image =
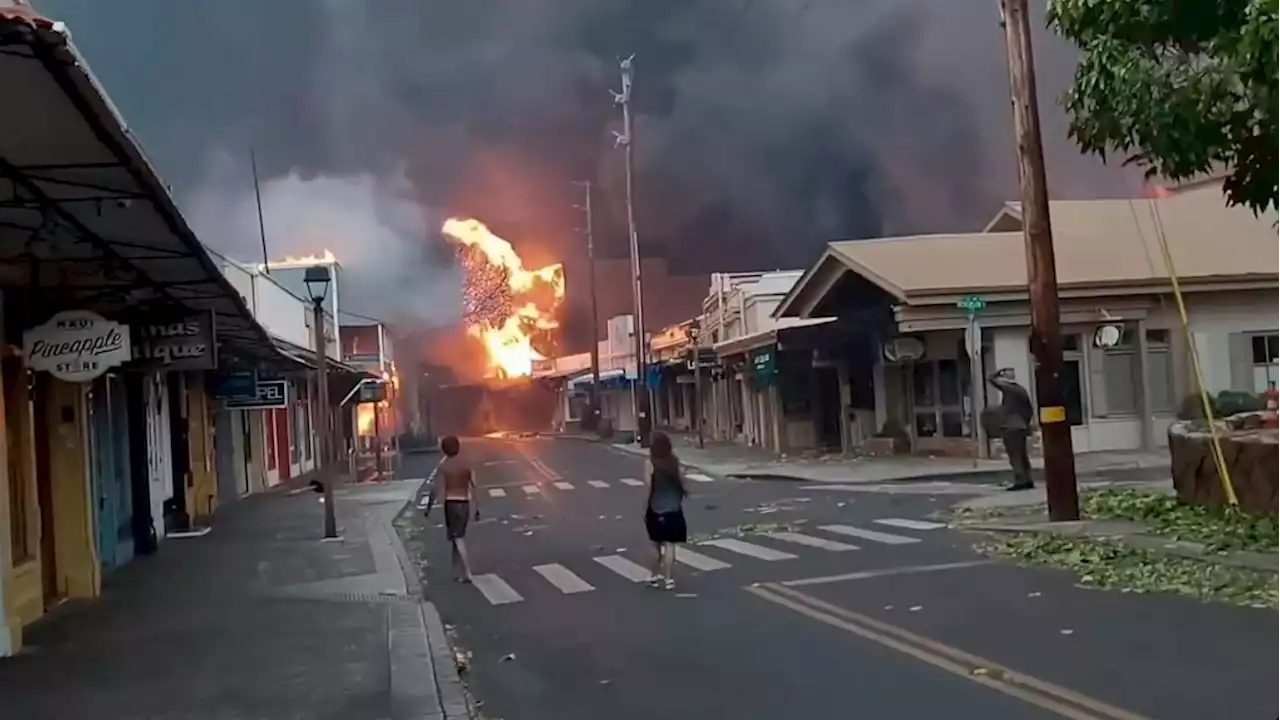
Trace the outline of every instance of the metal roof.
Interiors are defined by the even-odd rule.
[[[169,191],[72,43],[63,24],[41,17],[25,4],[0,6],[0,94],[7,110],[0,114],[0,282],[56,290],[56,300],[41,308],[50,312],[65,304],[125,317],[140,311],[212,311],[222,358],[249,365],[277,355],[274,344],[184,220]]]

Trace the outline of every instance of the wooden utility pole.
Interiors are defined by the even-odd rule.
[[[1055,262],[1037,97],[1027,0],[1003,0],[1002,24],[1004,28],[1008,58],[1022,203],[1022,222],[1026,256],[1031,318],[1031,348],[1038,366],[1034,372],[1045,468],[1044,477],[1050,519],[1054,521],[1079,520],[1079,506],[1070,425],[1067,418],[1063,377],[1063,361]]]
[[[592,196],[592,183],[588,181],[572,181],[574,185],[582,186],[585,196],[584,205],[574,207],[584,211],[586,226],[582,231],[586,237],[589,271],[589,287],[592,337],[591,352],[592,388],[589,396],[591,420],[589,430],[599,429],[600,413],[600,381],[598,304],[596,280],[596,263],[594,251]]]

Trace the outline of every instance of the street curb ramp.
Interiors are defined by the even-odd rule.
[[[393,617],[390,636],[392,705],[391,720],[470,720],[474,717],[465,686],[461,679],[443,621],[434,603],[422,597],[422,580],[392,520],[386,529],[411,593],[418,602],[410,606],[409,616]],[[395,517],[416,511],[420,497],[434,480],[436,473],[434,468],[426,481],[418,488]],[[423,687],[423,677],[416,672],[397,671],[396,655],[407,656],[416,669],[424,665],[429,669],[430,687]],[[423,704],[431,706],[423,713]]]

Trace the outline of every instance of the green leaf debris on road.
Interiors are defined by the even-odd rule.
[[[1082,514],[1091,519],[1128,520],[1144,524],[1152,534],[1172,539],[1202,543],[1211,551],[1241,550],[1263,552],[1273,552],[1280,544],[1280,523],[1276,514],[1252,515],[1228,508],[1206,507],[1182,502],[1174,496],[1150,492],[1111,488],[1082,494]]]
[[[1255,607],[1277,608],[1277,575],[1154,553],[1099,540],[1046,535],[1020,534],[1000,537],[979,546],[979,550],[987,554],[1012,558],[1025,563],[1054,567],[1075,572],[1080,576],[1080,584],[1085,587],[1137,593],[1163,592],[1180,594],[1206,601],[1218,601]]]

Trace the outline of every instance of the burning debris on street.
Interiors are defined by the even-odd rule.
[[[464,278],[463,319],[469,334],[479,339],[484,345],[491,377],[512,378],[531,375],[534,361],[544,357],[533,347],[536,336],[559,328],[558,312],[565,298],[565,279],[562,265],[558,263],[531,270],[525,268],[522,260],[510,243],[493,233],[476,219],[448,218],[441,231],[448,240],[458,245]]]

